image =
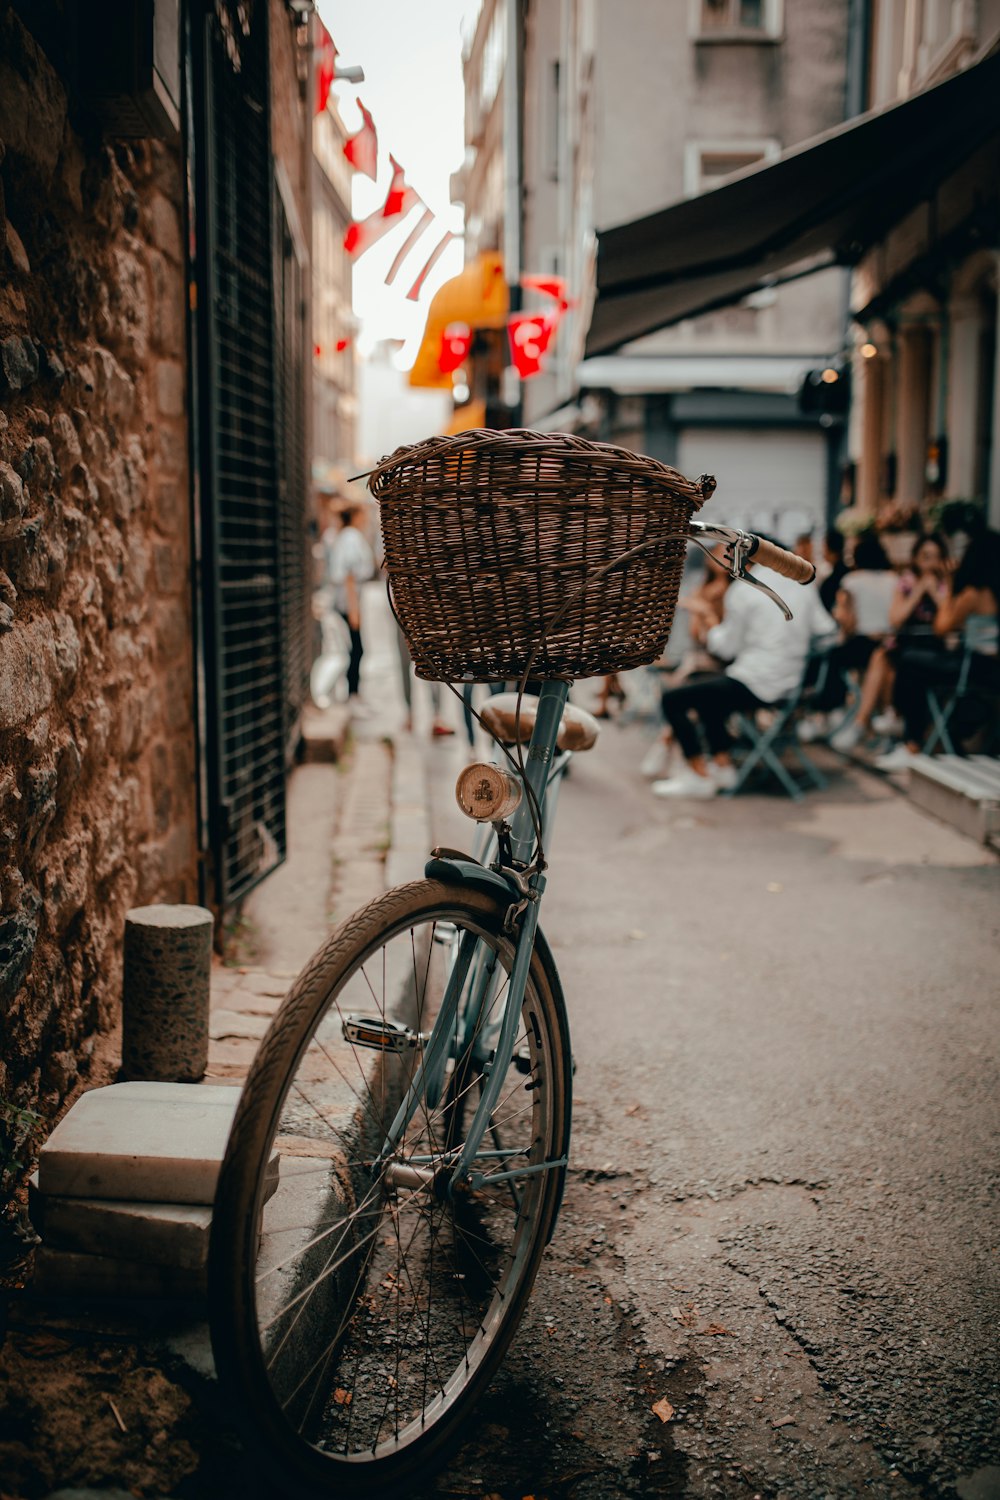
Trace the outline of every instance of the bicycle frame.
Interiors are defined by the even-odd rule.
[[[478,1184],[473,1164],[483,1156],[482,1143],[512,1058],[538,922],[539,909],[546,882],[543,869],[522,875],[516,868],[500,868],[495,875],[498,889],[506,886],[511,899],[507,921],[517,912],[513,960],[502,1017],[491,1061],[483,1067],[484,1086],[464,1142],[456,1150],[449,1183],[449,1192],[465,1181],[474,1189]],[[535,852],[535,829],[529,797],[534,794],[544,836],[551,826],[561,775],[553,775],[559,729],[569,690],[567,682],[544,683],[538,702],[533,732],[527,748],[524,780],[529,790],[512,818],[509,840],[516,863],[529,867]],[[444,1074],[461,1002],[479,943],[474,934],[466,932],[459,945],[442,1002],[415,1073],[389,1129],[379,1157],[380,1164],[392,1157],[426,1089]],[[468,1002],[473,1026],[486,1001],[495,965],[487,959],[476,976],[476,991]],[[491,1181],[517,1178],[566,1166],[565,1156],[558,1160],[491,1173]],[[494,1159],[496,1151],[484,1154]],[[567,762],[560,758],[560,770]]]

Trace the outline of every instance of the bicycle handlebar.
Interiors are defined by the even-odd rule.
[[[812,583],[816,576],[816,568],[812,563],[789,551],[762,538],[754,536],[752,544],[748,552],[748,558],[802,585]]]

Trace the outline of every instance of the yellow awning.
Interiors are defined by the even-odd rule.
[[[502,256],[497,252],[482,253],[460,273],[443,284],[434,295],[430,305],[422,341],[409,376],[410,386],[451,390],[453,376],[441,372],[438,362],[444,330],[452,323],[465,323],[471,328],[503,328],[508,314],[508,290],[505,279]]]

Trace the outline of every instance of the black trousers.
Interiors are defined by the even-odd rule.
[[[927,703],[927,688],[938,688],[946,693],[957,684],[963,659],[962,651],[934,650],[904,650],[899,653],[894,690],[894,703],[904,722],[906,742],[921,744],[930,727],[930,714]],[[986,700],[1000,692],[1000,657],[977,654],[972,657],[967,682],[967,693],[970,700],[981,697]],[[981,717],[986,710],[977,715],[975,703],[970,703],[972,718]]]
[[[349,697],[358,694],[360,681],[360,665],[363,653],[363,645],[360,631],[351,627],[347,615],[341,610],[340,612],[348,626],[351,644],[351,652],[346,675]]]
[[[716,755],[728,751],[732,743],[725,721],[735,712],[748,712],[765,705],[743,683],[728,675],[712,673],[693,676],[681,685],[664,691],[661,702],[663,713],[686,759],[690,760],[704,752],[693,716],[699,721],[711,754]]]
[[[880,643],[876,638],[854,635],[832,648],[828,654],[828,674],[822,690],[814,696],[810,706],[814,712],[828,712],[843,705],[847,697],[847,687],[843,674],[848,671],[857,671],[859,676],[863,675],[872,656]],[[819,670],[818,663],[814,663],[810,675]]]

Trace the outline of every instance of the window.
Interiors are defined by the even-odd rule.
[[[694,197],[720,186],[734,176],[748,168],[775,158],[780,152],[779,143],[772,139],[688,142],[686,147],[685,166],[685,194]]]
[[[782,19],[782,0],[690,0],[694,36],[700,40],[744,40],[751,41],[774,40],[780,35]]]

